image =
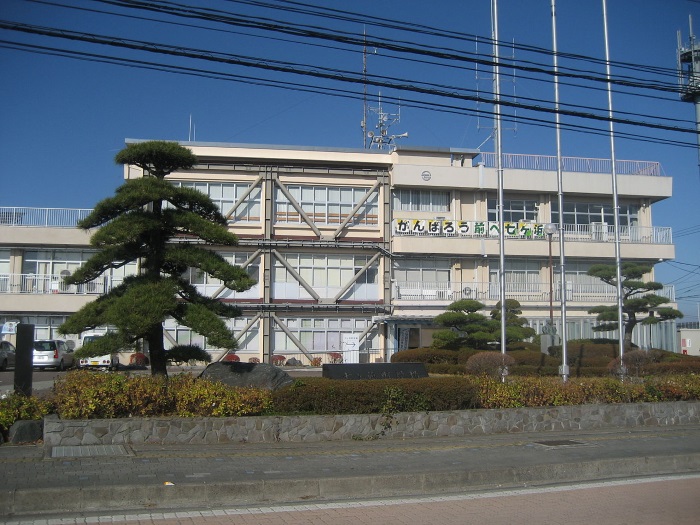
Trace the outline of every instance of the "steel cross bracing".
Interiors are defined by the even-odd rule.
[[[264,362],[271,362],[273,351],[273,329],[275,325],[285,332],[294,345],[307,357],[313,357],[309,351],[275,312],[300,313],[317,312],[354,315],[391,313],[391,305],[390,197],[388,172],[380,170],[331,169],[289,166],[257,166],[258,176],[225,214],[226,219],[232,219],[254,190],[261,186],[263,230],[263,238],[239,238],[239,247],[256,247],[254,253],[240,266],[244,269],[260,258],[262,275],[262,302],[245,302],[237,304],[245,311],[255,312],[254,316],[236,336],[239,340],[259,322],[259,336]],[[320,174],[359,175],[376,178],[342,222],[331,234],[325,234],[294,197],[280,177],[300,170],[305,174]],[[286,259],[284,251],[299,249],[333,250],[372,253],[369,261],[347,281],[333,298],[323,298],[294,268]],[[282,193],[310,230],[310,239],[275,238],[275,188]],[[360,215],[369,199],[376,193],[380,199],[382,222],[376,226],[379,237],[376,241],[341,239],[350,231],[352,220]],[[278,261],[310,296],[313,300],[303,303],[274,301],[272,294],[272,280],[274,260]],[[366,302],[342,303],[342,297],[375,264],[381,271],[381,302]],[[371,323],[360,336],[361,344],[370,333],[382,325]],[[198,165],[198,169],[220,169],[221,166]],[[223,285],[213,294],[215,298],[220,296],[226,289]],[[246,166],[246,172],[254,171],[254,166]]]

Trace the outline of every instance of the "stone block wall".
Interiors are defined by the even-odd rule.
[[[87,420],[63,420],[51,415],[44,420],[44,442],[47,446],[110,444],[209,444],[239,442],[308,442],[332,440],[456,436],[476,434],[585,430],[630,427],[700,424],[700,401],[679,402],[569,406],[555,407],[400,413],[388,418],[379,414],[361,415],[337,415],[267,416],[228,418],[142,418]]]

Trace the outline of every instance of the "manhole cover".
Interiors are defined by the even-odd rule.
[[[562,447],[579,446],[586,445],[586,443],[578,441],[570,440],[550,440],[548,441],[544,441],[534,442],[536,444],[548,447]]]
[[[123,445],[81,445],[77,446],[56,446],[51,448],[51,458],[83,457],[106,456],[126,456],[130,455],[128,449]]]

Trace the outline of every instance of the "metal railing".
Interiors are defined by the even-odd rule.
[[[620,226],[620,242],[626,244],[661,244],[668,245],[673,244],[671,227]],[[614,226],[606,223],[593,223],[580,225],[564,224],[564,240],[578,242],[614,242]],[[447,237],[452,238],[498,238],[491,234],[488,221],[474,221],[475,225],[485,225],[480,228],[474,228],[467,234],[456,232],[447,233],[439,228],[435,233],[431,232],[426,228],[421,231],[410,229],[403,231],[394,231],[393,236]],[[527,241],[538,240],[548,240],[545,235],[536,236],[532,235],[506,235],[506,239]],[[553,234],[553,239],[558,240],[559,233]]]
[[[541,171],[557,171],[557,156],[518,154],[502,154],[502,164],[504,169],[519,169]],[[567,157],[562,157],[562,172],[611,174],[612,170],[612,164],[610,159]],[[615,160],[616,174],[626,175],[665,176],[661,167],[660,163],[649,161]],[[479,157],[486,167],[496,168],[496,153],[482,152]]]
[[[465,299],[474,299],[480,301],[498,301],[500,297],[499,283],[486,282],[458,282],[396,281],[394,289],[394,298],[400,300],[421,302],[426,301],[445,301],[449,302]],[[616,301],[616,288],[603,283],[583,283],[567,282],[566,289],[567,301],[600,304],[612,303]],[[545,303],[549,302],[550,284],[546,281],[524,283],[506,283],[506,299],[515,299],[522,303],[535,302]],[[662,289],[653,293],[675,302],[675,287],[666,284]],[[553,289],[553,300],[559,302],[561,295],[559,284],[555,282]]]
[[[85,295],[100,295],[109,291],[114,283],[110,283],[109,279],[105,277],[96,279],[87,283],[78,285],[68,285],[63,282],[63,278],[59,275],[25,274],[0,274],[0,294],[62,294]]]
[[[93,209],[53,208],[6,207],[0,207],[0,226],[31,227],[44,227],[75,228],[80,220],[84,219]]]

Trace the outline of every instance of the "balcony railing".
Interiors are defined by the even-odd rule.
[[[69,285],[64,283],[62,277],[58,275],[24,274],[0,274],[0,294],[62,294],[85,295],[99,295],[109,291],[114,283],[110,283],[107,278],[102,278],[94,280],[84,284],[76,285]]]
[[[87,216],[93,209],[51,208],[6,207],[0,207],[0,226],[41,227],[75,228],[78,222]]]
[[[500,297],[499,283],[449,282],[421,282],[397,281],[394,288],[394,299],[419,302],[430,301],[446,301],[450,302],[465,299],[474,299],[480,301],[498,301]],[[566,301],[599,304],[612,303],[616,301],[616,288],[602,283],[581,283],[567,282],[566,289]],[[534,282],[530,283],[506,283],[506,298],[517,300],[522,303],[533,302],[548,303],[550,296],[550,286],[548,282]],[[675,287],[666,285],[662,290],[656,290],[655,294],[675,302]],[[555,282],[553,289],[553,301],[558,302],[561,296],[559,284]]]
[[[557,157],[553,156],[518,154],[502,154],[502,165],[504,169],[517,169],[541,171],[557,171]],[[611,174],[612,170],[612,164],[610,159],[567,157],[562,157],[562,172]],[[659,162],[648,161],[616,160],[615,165],[617,175],[624,175],[665,176]],[[496,153],[481,152],[480,158],[486,167],[496,168]]]
[[[498,235],[497,223],[484,221],[446,221],[442,219],[413,221],[409,219],[394,219],[393,236],[410,236],[464,238],[491,238],[496,239]],[[620,242],[626,244],[660,244],[669,245],[673,243],[672,236],[672,228],[666,227],[620,226]],[[615,229],[613,225],[601,222],[581,225],[564,224],[564,241],[583,242],[614,242]],[[547,236],[541,230],[543,223],[512,223],[513,227],[506,233],[506,239],[527,241],[540,240],[547,240]],[[447,222],[453,225],[448,229],[443,225]],[[555,233],[553,239],[557,240],[559,234]],[[466,228],[461,228],[460,224],[465,224]]]

